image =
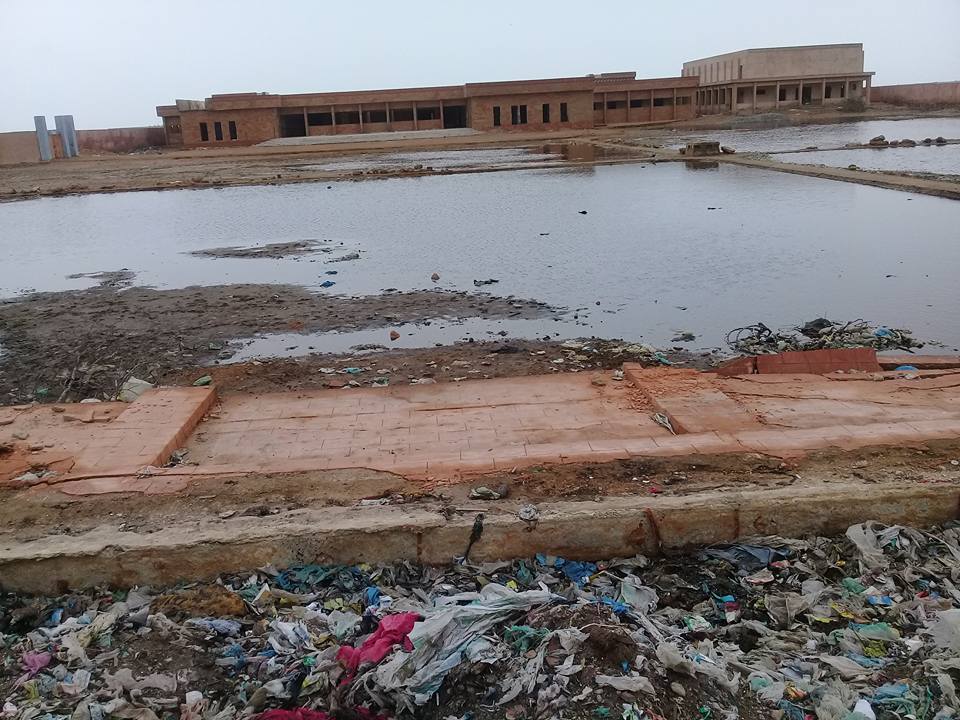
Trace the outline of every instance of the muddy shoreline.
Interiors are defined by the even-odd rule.
[[[190,375],[232,355],[231,342],[261,334],[340,331],[383,327],[383,345],[390,346],[390,330],[408,323],[443,318],[528,319],[561,317],[563,311],[536,301],[478,293],[426,290],[353,297],[319,294],[294,285],[225,285],[161,290],[142,287],[124,287],[123,273],[102,273],[100,286],[78,291],[35,293],[0,303],[0,405],[37,401],[78,401],[86,397],[111,398],[130,375],[154,382],[169,382],[168,378]]]

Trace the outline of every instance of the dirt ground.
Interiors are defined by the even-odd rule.
[[[466,342],[429,348],[389,349],[358,354],[331,354],[317,353],[294,359],[276,359],[229,364],[201,368],[211,375],[221,394],[236,392],[251,393],[339,388],[351,383],[355,386],[374,385],[385,369],[389,371],[392,385],[430,377],[438,382],[505,377],[598,369],[617,369],[625,362],[658,364],[641,346],[618,340],[591,339],[579,341],[505,339],[501,341]],[[706,370],[720,360],[718,355],[673,348],[662,353],[670,363]],[[198,370],[194,368],[166,375],[163,382],[174,385],[190,384]],[[362,372],[355,374],[342,372],[345,367],[358,367]]]
[[[450,516],[489,512],[515,512],[522,504],[562,500],[588,501],[609,496],[686,496],[711,491],[738,491],[761,488],[796,487],[799,495],[804,489],[831,483],[960,483],[960,440],[930,442],[923,447],[881,448],[852,451],[827,450],[790,462],[755,454],[700,456],[693,458],[648,458],[600,463],[539,466],[515,471],[471,476],[441,483],[410,480],[388,473],[359,469],[268,475],[252,473],[244,476],[196,478],[184,491],[167,495],[120,494],[75,496],[57,492],[55,485],[40,491],[0,490],[0,542],[8,538],[22,542],[50,535],[78,535],[102,525],[118,526],[126,531],[148,534],[175,524],[205,519],[229,523],[232,518],[247,516],[280,516],[308,507],[353,506],[365,501],[381,499],[390,504],[416,504],[441,511]],[[506,496],[498,500],[470,498],[472,490],[482,486]]]
[[[367,174],[353,170],[326,170],[317,163],[343,155],[419,150],[462,149],[485,147],[527,147],[540,150],[545,143],[579,143],[586,146],[625,143],[645,156],[685,131],[764,127],[771,121],[770,114],[750,117],[706,116],[691,121],[564,132],[525,133],[522,138],[486,133],[446,138],[283,147],[202,148],[189,150],[160,149],[138,153],[85,156],[43,164],[21,164],[0,167],[0,202],[70,194],[332,181],[373,179],[397,175],[475,172],[487,169],[481,164],[457,169],[409,168],[384,169]],[[957,110],[926,111],[878,105],[862,113],[843,113],[836,109],[806,108],[775,114],[778,124],[797,125],[886,118],[925,117],[955,117]],[[521,163],[517,167],[536,167],[536,163]]]
[[[535,301],[484,294],[433,290],[350,297],[313,293],[301,287],[286,285],[224,285],[162,290],[143,287],[123,287],[130,278],[122,272],[98,274],[100,286],[78,291],[38,293],[0,302],[0,337],[5,351],[0,363],[0,404],[38,401],[78,401],[86,397],[112,398],[131,374],[152,382],[191,382],[204,373],[199,370],[233,354],[230,341],[270,332],[308,332],[384,328],[384,345],[390,345],[389,328],[430,318],[530,319],[559,316],[560,311]],[[275,378],[287,363],[268,363],[253,373]],[[293,373],[292,381],[306,382],[305,373]]]

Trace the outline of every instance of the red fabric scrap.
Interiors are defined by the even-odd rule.
[[[375,631],[357,648],[345,645],[338,650],[337,659],[346,670],[345,682],[349,682],[354,676],[361,665],[376,665],[385,658],[396,644],[401,644],[405,652],[413,651],[413,646],[408,636],[420,616],[415,613],[398,613],[384,617]],[[279,717],[275,720],[285,720]],[[302,720],[317,720],[306,718]]]
[[[333,720],[332,716],[325,712],[321,711],[316,711],[305,707],[301,707],[290,710],[276,709],[267,710],[260,715],[260,720]]]
[[[323,711],[318,711],[303,707],[290,710],[278,709],[267,710],[259,716],[259,720],[334,720],[333,716]],[[359,719],[364,720],[389,720],[388,716],[375,713],[368,708],[362,706],[358,706],[353,710]]]

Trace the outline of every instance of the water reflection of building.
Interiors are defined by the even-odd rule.
[[[795,106],[840,104],[849,99],[860,99],[869,104],[872,72],[864,72],[864,56],[862,43],[750,49],[684,62],[682,72],[683,77],[696,77],[700,84],[695,96],[698,114],[767,112]]]

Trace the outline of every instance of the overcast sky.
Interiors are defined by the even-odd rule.
[[[960,79],[960,0],[762,0],[657,2],[653,0],[463,2],[459,0],[428,2],[301,0],[93,0],[0,0],[0,131],[31,129],[33,115],[73,114],[78,128],[158,124],[154,107],[180,98],[202,99],[214,93],[253,91],[296,92],[382,88],[587,74],[594,72],[636,70],[640,78],[679,75],[683,60],[751,47],[846,42],[864,43],[867,69],[875,71],[874,85]]]

